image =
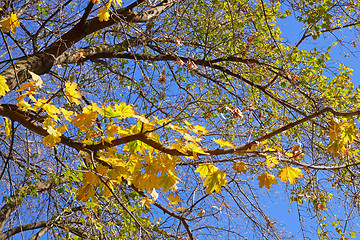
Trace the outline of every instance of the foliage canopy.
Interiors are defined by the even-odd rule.
[[[360,5],[358,1],[306,0],[154,0],[26,1],[1,0],[1,6],[0,116],[0,184],[3,197],[0,213],[0,239],[7,239],[19,234],[28,239],[37,239],[43,236],[55,239],[290,239],[298,238],[341,239],[355,238],[359,230],[360,191],[359,185],[359,141],[360,91],[353,83],[357,76],[353,76],[348,59],[357,59]],[[299,217],[296,224],[275,213],[280,207]],[[278,206],[274,201],[284,201],[286,207]],[[296,31],[298,37],[290,36],[291,31]]]

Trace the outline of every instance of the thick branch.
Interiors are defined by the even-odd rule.
[[[176,3],[176,0],[164,0],[163,2],[150,9],[139,12],[133,11],[127,7],[119,9],[112,13],[111,14],[109,21],[99,21],[98,17],[93,18],[85,22],[81,21],[43,51],[35,55],[23,59],[19,61],[13,66],[0,73],[0,75],[5,76],[10,90],[12,90],[18,85],[30,78],[28,71],[31,71],[39,75],[47,73],[55,63],[55,59],[78,42],[88,35],[95,32],[113,25],[118,22],[122,21],[131,22],[146,22],[158,16]],[[137,4],[132,4],[134,8]]]

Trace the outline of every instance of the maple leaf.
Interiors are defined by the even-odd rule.
[[[342,139],[345,143],[349,143],[350,144],[354,142],[354,140],[356,140],[359,133],[359,132],[356,128],[353,122],[348,122],[343,125],[343,131],[341,135]]]
[[[120,119],[132,117],[135,113],[132,106],[127,104],[123,102],[122,102],[118,105],[112,106],[108,106],[104,109],[103,113],[104,117],[111,118],[120,118]],[[139,116],[138,117],[139,119]]]
[[[84,185],[77,190],[77,200],[85,202],[88,202],[89,200],[89,198],[93,198],[95,194],[95,191],[93,186],[89,184],[85,185]]]
[[[217,167],[209,163],[203,163],[205,164],[200,164],[198,168],[194,171],[199,173],[201,179],[203,179],[209,175],[219,170]]]
[[[86,127],[90,127],[95,120],[96,120],[97,116],[97,112],[89,111],[91,112],[85,112],[77,115],[72,121],[75,126],[80,127],[82,125],[84,125]]]
[[[333,119],[331,119],[329,123],[330,127],[330,131],[328,135],[331,141],[332,140],[338,140],[342,131],[342,126],[343,124],[339,119],[335,118]]]
[[[326,151],[328,152],[332,152],[333,156],[336,157],[342,155],[339,153],[343,153],[346,152],[346,148],[343,140],[337,140],[329,143],[329,145],[327,145]]]
[[[86,172],[83,174],[83,178],[82,182],[84,185],[89,184],[93,185],[96,184],[100,183],[100,180],[98,176],[92,172]]]
[[[160,73],[158,81],[160,84],[164,85],[166,81],[166,73],[164,72],[162,73]]]
[[[150,194],[153,199],[156,200],[158,198],[158,194],[155,188],[153,188]]]
[[[118,126],[114,124],[110,124],[112,125],[108,125],[106,131],[106,135],[107,135],[113,139],[114,137],[115,139],[115,134],[119,133],[118,132],[119,126]]]
[[[247,164],[243,162],[238,161],[233,164],[233,168],[236,172],[240,173],[244,173],[245,174],[248,168]]]
[[[10,91],[9,90],[9,88],[7,84],[6,83],[6,77],[1,75],[0,76],[0,96],[5,96],[6,92]]]
[[[45,145],[49,145],[51,147],[55,146],[55,144],[61,141],[61,137],[60,139],[61,133],[58,131],[52,126],[48,126],[46,129],[49,134],[45,137],[43,139],[43,144]]]
[[[200,135],[203,135],[209,132],[211,132],[207,130],[206,127],[204,127],[200,125],[195,125],[193,130],[195,134],[196,133]]]
[[[228,181],[225,179],[226,175],[226,173],[218,170],[210,174],[208,174],[205,180],[203,185],[206,186],[206,190],[207,194],[210,194],[215,191],[216,193],[220,193],[223,186],[227,186],[228,185]]]
[[[147,197],[143,198],[140,202],[142,207],[145,208],[150,209],[150,205],[154,203],[154,200],[149,197]]]
[[[35,82],[35,87],[40,88],[43,86],[43,82],[40,76],[28,70],[28,71],[32,78]]]
[[[105,8],[100,8],[99,11],[99,15],[98,13],[99,20],[100,22],[104,21],[108,21],[110,16],[109,9],[112,2],[112,0],[111,0],[103,7]]]
[[[79,106],[81,97],[82,96],[80,92],[76,90],[77,86],[77,83],[73,82],[74,83],[68,82],[65,83],[66,91],[65,89],[65,94],[68,98],[68,100],[72,103],[78,104]]]
[[[178,208],[173,208],[174,211],[183,211],[187,209],[187,207],[176,207]]]
[[[275,176],[267,172],[266,172],[262,174],[256,179],[260,182],[258,184],[261,189],[264,185],[268,190],[270,188],[272,184],[277,184],[277,179],[275,179]]]
[[[302,178],[303,176],[303,175],[300,169],[298,168],[287,166],[282,168],[281,168],[279,173],[278,176],[279,177],[280,177],[282,182],[287,182],[287,178],[288,179],[290,184],[294,184],[295,183],[297,178]]]
[[[138,152],[142,154],[145,154],[145,151],[148,147],[148,145],[139,140],[135,140],[128,143],[123,147],[123,150],[127,152],[128,151],[132,153],[136,153]]]
[[[163,188],[163,192],[168,192],[169,189],[174,192],[177,188],[178,178],[171,172],[167,172],[167,174],[162,174],[160,177],[159,187],[161,187]]]
[[[201,149],[203,148],[193,143],[186,143],[186,147],[192,151],[193,152],[193,156],[195,160],[197,158],[197,154],[199,153],[204,155],[208,155],[210,154],[203,151],[205,150]]]
[[[219,140],[214,139],[212,140],[220,145],[220,147],[235,147],[233,144],[222,139],[217,139]]]
[[[277,158],[277,157],[269,155],[267,155],[266,158],[266,164],[268,168],[272,168],[277,164],[279,164],[279,162]]]
[[[1,31],[6,33],[7,32],[10,30],[13,33],[15,33],[16,30],[17,29],[15,28],[20,26],[20,22],[17,15],[11,12],[10,17],[0,20],[1,30]]]
[[[174,205],[183,200],[183,199],[180,198],[178,194],[173,195],[171,194],[166,198],[170,201],[169,203],[170,205]]]

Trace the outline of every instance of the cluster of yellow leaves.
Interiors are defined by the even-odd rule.
[[[95,168],[94,172],[89,171],[83,174],[82,184],[83,184],[77,191],[77,199],[82,201],[85,202],[89,201],[90,198],[93,198],[96,192],[96,187],[98,186],[102,187],[104,196],[108,197],[111,195],[111,191],[108,187],[112,188],[112,186],[111,181],[108,181],[106,185],[102,183],[101,178],[97,175],[104,175],[108,172],[108,168],[104,166],[100,165]]]
[[[19,27],[20,25],[20,20],[19,22],[18,17],[15,13],[11,13],[10,16],[11,17],[3,18],[4,19],[0,20],[0,23],[1,31],[6,33],[7,32],[10,30],[13,33],[15,33],[16,29],[16,27]]]
[[[280,170],[277,176],[278,177],[280,177],[281,182],[285,182],[289,181],[290,184],[294,184],[296,183],[296,179],[300,178],[304,178],[303,177],[301,170],[298,168],[287,166],[280,168]],[[273,175],[268,172],[266,172],[262,174],[256,179],[259,181],[259,186],[261,189],[264,185],[268,190],[270,188],[272,184],[277,184],[277,180],[274,175]]]
[[[109,0],[105,5],[104,7],[99,9],[99,15],[98,13],[99,21],[108,21],[110,17],[109,9],[112,3],[114,3],[115,6],[121,6],[122,2],[122,0]],[[96,4],[100,2],[97,0],[90,0],[95,4]]]
[[[358,129],[356,128],[353,120],[344,119],[344,121],[335,118],[335,119],[330,120],[329,124],[330,126],[330,130],[328,134],[330,141],[330,142],[327,146],[327,151],[332,153],[334,157],[341,156],[346,153],[347,153],[349,148],[352,143],[356,140],[359,133]]]
[[[215,191],[216,193],[220,193],[223,186],[227,186],[228,184],[227,180],[225,179],[226,175],[226,173],[221,171],[215,166],[209,163],[204,163],[206,164],[200,164],[198,168],[194,171],[199,173],[201,179],[202,179],[206,178],[203,184],[205,187],[206,185],[206,190],[207,194],[210,194]]]

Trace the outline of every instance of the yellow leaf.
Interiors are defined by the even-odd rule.
[[[31,82],[27,82],[23,83],[17,91],[18,92],[25,90],[25,89],[33,87],[36,83],[35,81],[29,81]]]
[[[98,176],[92,172],[86,172],[83,174],[83,178],[82,182],[84,185],[89,184],[93,185],[96,184],[100,183],[100,180]]]
[[[233,168],[236,172],[240,173],[244,173],[245,174],[248,167],[246,163],[238,161],[233,164]]]
[[[98,13],[99,20],[100,22],[104,21],[108,21],[110,16],[109,9],[112,2],[112,0],[110,0],[104,7],[104,8],[99,9],[99,15]]]
[[[11,135],[11,131],[12,127],[11,126],[11,122],[9,118],[4,118],[5,124],[5,128],[6,138],[9,138]]]
[[[200,125],[196,125],[193,130],[194,132],[200,135],[203,135],[209,132],[211,132],[205,129],[207,128]]]
[[[85,202],[88,202],[90,197],[91,198],[94,197],[95,193],[94,187],[92,185],[89,184],[85,185],[84,185],[77,190],[77,200]]]
[[[193,136],[189,134],[186,133],[182,136],[184,136],[185,140],[196,143],[200,143],[201,142],[201,138],[194,136]]]
[[[147,197],[143,198],[140,202],[142,207],[145,208],[150,209],[150,204],[153,204],[154,202],[154,200],[149,197]]]
[[[217,139],[219,140],[214,139],[212,140],[220,145],[220,147],[235,147],[233,144],[222,139]]]
[[[7,84],[6,83],[6,77],[1,75],[0,76],[0,96],[5,96],[6,92],[10,91],[9,90],[9,88]]]
[[[187,143],[186,146],[188,148],[194,153],[194,158],[197,154],[196,153],[204,154],[205,155],[209,155],[209,153],[204,152],[204,150],[199,146],[193,143]]]
[[[71,121],[73,119],[71,118],[74,114],[74,113],[73,111],[69,111],[63,108],[60,108],[60,110],[64,117],[67,121]]]
[[[41,88],[43,84],[43,82],[40,76],[28,70],[28,71],[32,77],[32,79],[33,79],[35,83],[34,84],[37,88]]]
[[[104,174],[108,171],[108,167],[103,165],[98,165],[96,168],[96,172],[102,175],[106,175]]]
[[[90,112],[79,114],[75,117],[72,121],[75,126],[80,127],[82,125],[84,125],[86,127],[90,127],[96,119],[97,117],[97,112],[94,112],[90,111]]]
[[[203,185],[206,186],[206,190],[207,194],[210,194],[215,191],[216,193],[220,193],[222,188],[222,186],[226,186],[228,185],[228,181],[225,178],[227,173],[219,171],[216,171],[211,174],[207,175]]]
[[[174,192],[177,188],[177,185],[178,181],[176,176],[172,173],[167,172],[169,173],[168,174],[164,174],[160,176],[160,179],[159,186],[163,188],[163,192],[168,192],[169,189]]]
[[[121,115],[116,117],[120,118],[127,118],[131,117],[135,114],[135,110],[134,112],[132,105],[128,105],[124,102],[119,103],[121,104],[115,106],[115,107],[116,112],[121,113]]]
[[[205,164],[200,164],[198,168],[194,171],[197,172],[200,174],[200,178],[203,179],[209,175],[219,170],[218,168],[213,165],[209,163],[203,163]]]
[[[110,124],[112,125],[108,125],[106,131],[106,135],[107,135],[112,138],[116,137],[115,136],[116,133],[117,135],[119,126],[118,126],[114,124]]]
[[[166,198],[170,201],[169,203],[170,205],[174,205],[183,200],[183,199],[180,198],[178,194],[173,195],[171,194]]]
[[[65,94],[68,98],[68,99],[71,103],[80,104],[80,100],[82,95],[81,94],[80,92],[76,90],[77,86],[77,83],[73,82],[74,83],[68,82],[66,82],[65,85]]]
[[[277,158],[277,157],[269,155],[267,155],[266,158],[266,164],[268,168],[272,168],[277,164],[279,164],[279,162]]]
[[[49,134],[45,137],[43,139],[43,144],[45,145],[49,145],[51,147],[55,146],[55,144],[61,141],[60,135],[61,137],[61,133],[56,130],[53,126],[48,126],[46,129]]]
[[[272,184],[277,184],[277,180],[274,175],[270,174],[267,172],[266,172],[262,174],[256,179],[260,182],[258,183],[260,188],[262,188],[264,186],[268,189],[270,188]]]
[[[278,176],[279,177],[280,177],[282,182],[287,182],[287,178],[288,179],[290,184],[294,184],[295,183],[297,178],[302,178],[303,176],[303,175],[300,169],[298,168],[287,166],[282,168],[281,168],[279,173]]]
[[[1,30],[1,31],[6,33],[7,32],[10,30],[13,33],[15,33],[16,30],[17,29],[15,28],[20,26],[20,22],[17,15],[11,12],[10,17],[0,20]]]
[[[187,209],[186,207],[178,207],[173,209],[175,211],[183,211]]]

